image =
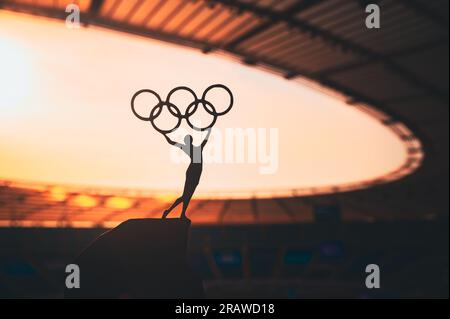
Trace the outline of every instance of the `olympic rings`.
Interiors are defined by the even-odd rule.
[[[177,87],[171,90],[167,96],[166,101],[162,101],[159,95],[154,90],[145,89],[137,91],[132,97],[131,104],[132,111],[135,116],[141,120],[146,121],[150,121],[155,130],[156,130],[162,134],[167,134],[173,132],[180,126],[183,119],[185,119],[191,128],[198,131],[204,131],[214,126],[218,117],[227,114],[233,106],[234,100],[231,90],[223,84],[215,84],[208,87],[204,92],[201,99],[198,99],[197,96],[193,90],[185,86]],[[211,102],[207,100],[207,93],[211,90],[216,88],[223,89],[229,94],[230,102],[227,108],[221,112],[217,112],[215,107]],[[155,106],[153,106],[148,117],[143,116],[138,113],[135,108],[135,101],[138,96],[144,93],[148,93],[153,95],[157,98],[158,102]],[[190,103],[183,114],[177,106],[170,101],[173,94],[180,90],[188,91],[193,97],[193,102]],[[200,103],[208,114],[213,116],[212,122],[206,127],[201,128],[196,126],[191,122],[190,118],[197,110]],[[162,113],[164,107],[166,106],[171,115],[177,118],[177,123],[173,128],[164,130],[159,128],[155,123],[156,118]]]

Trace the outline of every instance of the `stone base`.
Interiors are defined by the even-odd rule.
[[[124,222],[115,228],[103,234],[90,245],[73,263],[80,267],[80,288],[65,289],[65,298],[204,298],[204,293],[202,283],[190,270],[187,263],[187,247],[190,225],[190,221],[181,219],[133,219]]]

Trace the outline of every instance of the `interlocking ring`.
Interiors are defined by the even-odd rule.
[[[150,121],[155,130],[156,130],[162,134],[166,134],[170,133],[174,131],[181,125],[182,117],[180,110],[173,104],[168,102],[162,102],[155,106],[152,110],[150,116]],[[172,129],[164,130],[159,128],[155,123],[156,118],[161,114],[164,107],[167,107],[170,113],[174,115],[177,119],[177,123]]]
[[[172,95],[178,91],[183,90],[189,92],[194,97],[194,101],[198,100],[197,99],[197,97],[194,91],[188,87],[184,86],[179,86],[181,87],[177,87],[171,90],[167,96],[166,101],[169,102],[170,102],[170,97],[171,99]]]
[[[214,126],[217,120],[218,116],[219,116],[214,107],[213,104],[208,101],[201,99],[203,100],[198,100],[191,103],[186,110],[186,115],[185,117],[188,124],[192,129],[199,131],[203,131],[208,129]],[[213,120],[207,127],[201,128],[196,127],[190,120],[190,116],[194,114],[195,113],[197,109],[199,104],[202,104],[204,108],[207,112],[213,116]],[[211,112],[208,108],[209,106],[212,110]],[[191,112],[190,109],[194,109]]]
[[[159,95],[155,92],[153,90],[145,89],[137,91],[132,97],[131,104],[132,111],[137,118],[144,121],[150,121],[155,130],[163,134],[167,134],[173,132],[180,126],[183,119],[185,119],[191,128],[198,131],[204,131],[214,126],[218,117],[224,115],[230,111],[234,103],[234,99],[231,90],[223,84],[216,84],[208,87],[204,92],[201,99],[198,99],[197,96],[193,90],[185,86],[177,87],[171,90],[167,96],[166,101],[162,101]],[[207,100],[207,93],[214,88],[224,89],[230,97],[230,102],[227,108],[221,112],[217,112],[213,104]],[[158,102],[151,110],[148,117],[143,116],[138,113],[135,108],[135,101],[138,96],[144,93],[148,93],[153,95],[157,98]],[[189,92],[193,96],[193,100],[187,107],[183,114],[177,106],[169,101],[174,93],[181,90]],[[212,122],[206,127],[201,128],[196,126],[191,122],[190,118],[197,110],[200,104],[202,105],[206,112],[213,116]],[[175,117],[177,118],[177,123],[173,128],[166,130],[160,129],[155,123],[156,118],[161,114],[164,107],[167,107],[168,111]]]
[[[219,88],[223,89],[229,94],[230,98],[230,102],[228,107],[223,112],[219,112],[217,113],[214,109],[214,114],[210,112],[209,112],[207,108],[205,108],[208,113],[215,116],[221,116],[227,114],[231,109],[234,103],[234,99],[232,93],[230,89],[224,85],[220,84],[214,84],[216,85],[212,85],[205,90],[202,96],[202,100],[205,101],[207,101],[206,96],[209,91],[215,88]]]
[[[138,91],[133,95],[131,102],[131,105],[132,111],[137,118],[144,121],[150,121],[151,113],[152,113],[154,108],[158,107],[162,102],[161,98],[160,97],[155,91],[147,89],[143,89]],[[153,108],[148,117],[144,117],[139,114],[138,113],[135,109],[135,101],[137,97],[144,93],[149,93],[155,96],[158,100],[158,101],[157,105]]]

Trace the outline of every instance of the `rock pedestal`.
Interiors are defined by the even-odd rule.
[[[103,234],[88,247],[81,254],[73,263],[80,267],[80,288],[65,289],[65,298],[200,298],[204,297],[204,293],[201,280],[190,271],[187,261],[187,244],[189,235],[190,221],[181,219],[132,219],[124,222],[115,228]]]

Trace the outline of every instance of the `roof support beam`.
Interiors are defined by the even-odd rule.
[[[266,8],[259,7],[249,3],[244,3],[234,0],[214,0],[230,7],[249,12],[255,15],[274,21],[283,21],[302,32],[318,37],[330,45],[339,47],[343,50],[351,51],[356,54],[374,61],[384,63],[386,67],[410,83],[427,91],[436,96],[447,103],[449,99],[447,93],[422,80],[421,78],[393,62],[389,57],[353,42],[342,38],[325,29],[320,28],[294,16],[288,15],[284,12],[275,12]]]
[[[413,11],[417,14],[429,19],[430,20],[434,22],[440,26],[448,30],[449,25],[449,21],[443,16],[425,5],[415,0],[400,0],[399,2],[404,6],[409,9]]]
[[[279,198],[278,199],[274,199],[274,200],[279,206],[286,214],[288,216],[289,216],[292,221],[295,221],[295,215],[291,208],[282,200],[284,199]]]
[[[256,26],[234,40],[225,47],[229,48],[234,48],[241,43],[265,31],[279,22],[283,21],[287,19],[291,19],[297,14],[315,5],[319,4],[323,0],[306,0],[295,2],[278,15],[265,16],[265,18],[268,18],[268,21],[262,23]],[[227,0],[223,2],[228,2]]]
[[[104,0],[92,0],[89,8],[89,12],[91,16],[97,16],[101,10],[102,6],[103,6]]]
[[[104,0],[91,0],[91,2],[88,11],[86,15],[86,19],[84,19],[83,24],[84,22],[84,26],[88,26],[92,20],[93,20],[97,17],[98,17],[104,2]]]
[[[259,222],[259,215],[258,204],[256,198],[252,198],[250,203],[251,205],[251,210],[255,220],[255,222]]]
[[[440,38],[434,40],[419,44],[418,45],[401,50],[392,52],[386,55],[389,59],[395,59],[406,56],[411,55],[432,49],[446,44],[445,39]],[[327,76],[351,70],[358,68],[363,67],[372,63],[378,62],[369,59],[360,61],[351,62],[335,66],[314,73],[310,75],[315,78],[320,77]]]
[[[223,223],[226,215],[231,205],[231,200],[225,200],[219,213],[218,217],[218,221],[219,223]]]

